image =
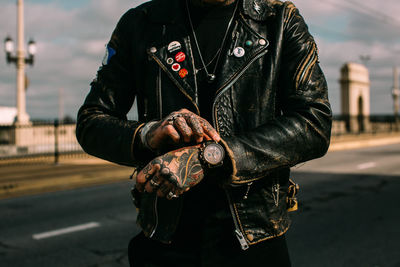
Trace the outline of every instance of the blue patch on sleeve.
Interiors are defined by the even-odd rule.
[[[114,49],[108,45],[107,44],[106,51],[105,56],[104,56],[102,64],[105,65],[107,65],[110,61],[111,59],[116,53],[115,49]]]

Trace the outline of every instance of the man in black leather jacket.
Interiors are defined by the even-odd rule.
[[[91,154],[116,163],[135,167],[138,171],[134,196],[139,212],[137,221],[143,232],[130,243],[130,259],[133,266],[233,266],[246,264],[256,267],[256,262],[263,261],[264,266],[290,266],[284,235],[290,224],[287,212],[287,196],[290,166],[325,155],[330,142],[331,111],[328,99],[326,81],[318,63],[317,47],[296,7],[292,3],[270,0],[154,0],[128,11],[120,20],[107,47],[106,55],[85,101],[78,114],[77,137],[84,150]],[[136,98],[139,117],[137,121],[127,120],[127,115]]]

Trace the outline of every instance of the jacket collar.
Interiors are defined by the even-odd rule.
[[[197,89],[191,44],[190,39],[181,24],[186,18],[178,13],[186,14],[173,9],[176,8],[182,9],[181,0],[155,0],[151,3],[160,2],[151,10],[152,14],[149,13],[153,22],[165,24],[170,23],[176,23],[177,25],[170,27],[167,26],[167,33],[166,40],[148,48],[149,56],[154,59],[161,68],[180,90],[183,93],[188,97],[197,109]],[[221,58],[223,65],[215,83],[219,91],[223,91],[236,81],[255,60],[268,52],[268,42],[265,30],[249,27],[246,23],[243,17],[239,17],[232,31],[236,33],[232,38],[228,38],[227,45],[228,51],[224,52]],[[257,18],[254,14],[252,3],[259,0],[238,0],[244,3],[242,12],[246,11],[249,16],[254,19],[261,19],[265,16],[272,14],[266,8],[270,6],[262,6],[263,10]],[[179,69],[173,72],[172,64],[167,62],[174,58],[180,50],[186,55],[186,60],[180,63],[179,68],[186,69],[187,73],[185,77],[180,77]],[[172,50],[167,47],[174,42],[179,42],[179,50]],[[244,50],[244,55],[240,56],[234,55],[235,48],[240,48]],[[247,46],[246,41],[250,41],[254,45]],[[262,0],[265,5],[266,0]],[[160,16],[161,12],[165,15]],[[170,15],[175,13],[175,16]],[[171,4],[164,4],[167,2]],[[249,9],[250,5],[252,9]]]
[[[273,0],[242,0],[243,13],[248,16],[254,20],[259,21],[264,21],[270,17],[275,16],[275,12],[274,5],[280,2]]]
[[[182,3],[187,0],[152,0],[152,8],[146,10],[149,14],[150,20],[157,23],[174,23],[182,19],[184,14],[184,11]],[[275,16],[275,10],[274,5],[280,2],[274,0],[236,0],[242,2],[242,13],[257,21],[265,21],[268,17]]]

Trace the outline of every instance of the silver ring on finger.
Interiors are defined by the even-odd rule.
[[[179,197],[176,195],[171,191],[170,191],[167,196],[167,199],[172,200],[170,199],[177,198]]]
[[[169,119],[167,119],[169,125],[170,123],[170,125],[174,124],[174,122],[177,118],[182,117],[184,116],[181,114],[174,114],[176,115],[172,115]]]
[[[151,186],[156,188],[160,187],[160,184],[156,182],[152,179],[149,181]]]

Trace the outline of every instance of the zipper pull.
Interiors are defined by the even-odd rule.
[[[233,54],[234,49],[238,46],[237,45],[239,38],[239,32],[237,31],[233,33],[232,36],[233,45],[232,45],[230,50],[229,52],[229,56],[232,56]]]
[[[245,194],[243,198],[245,200],[249,199],[248,198],[248,195],[252,184],[254,183],[252,182],[251,182],[247,184],[247,189]]]
[[[235,25],[232,31],[232,44],[229,51],[228,55],[231,56],[233,55],[233,51],[235,48],[236,47],[239,36],[239,32],[237,30],[238,25],[238,21],[236,19],[235,24]]]
[[[243,250],[247,250],[249,247],[249,246],[242,233],[242,232],[237,229],[236,228],[235,233],[237,238],[241,246],[242,251]]]
[[[280,184],[278,183],[274,185],[272,189],[273,192],[272,193],[274,199],[275,205],[276,206],[280,205],[279,204],[279,198]]]

